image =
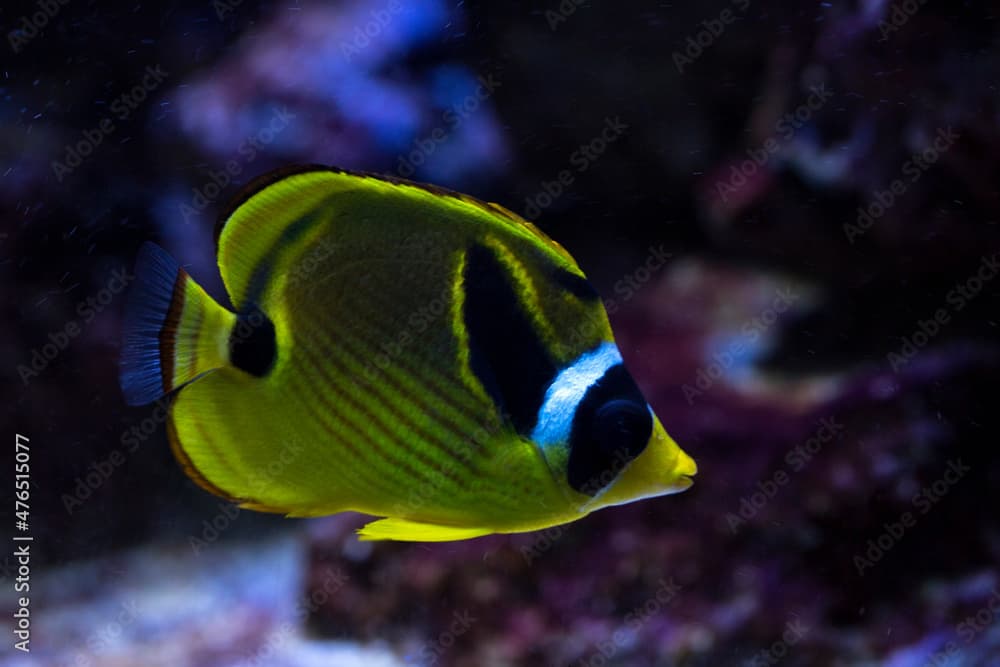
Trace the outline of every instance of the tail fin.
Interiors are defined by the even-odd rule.
[[[130,406],[150,403],[204,374],[228,363],[228,339],[237,317],[209,297],[163,248],[151,243],[145,243],[140,250],[135,267],[136,282],[129,295],[125,310],[120,382],[126,401]]]

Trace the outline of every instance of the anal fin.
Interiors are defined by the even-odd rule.
[[[493,533],[492,529],[480,527],[464,527],[418,522],[400,518],[389,517],[369,523],[357,531],[361,541],[388,540],[423,542],[439,542],[469,539]]]

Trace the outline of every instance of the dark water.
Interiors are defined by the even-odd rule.
[[[33,541],[10,541],[2,556],[4,665],[582,665],[1000,665],[1000,550],[997,429],[1000,114],[997,9],[989,3],[889,2],[528,3],[448,3],[439,1],[106,3],[47,0],[3,5],[0,53],[0,257],[6,458],[4,530]],[[696,485],[684,494],[613,508],[549,531],[444,544],[357,543],[354,516],[302,521],[238,511],[187,481],[168,450],[164,407],[125,408],[116,378],[123,301],[137,247],[148,239],[162,244],[221,300],[211,229],[221,206],[253,176],[296,161],[332,164],[432,182],[500,203],[534,221],[575,255],[606,302],[625,360],[669,432],[700,464]],[[29,528],[19,531],[13,504],[16,456],[30,459]],[[15,647],[21,602],[30,593],[30,654]],[[30,544],[30,580],[24,580],[15,551]]]

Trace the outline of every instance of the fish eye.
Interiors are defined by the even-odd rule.
[[[594,416],[593,430],[596,444],[607,454],[614,456],[619,453],[630,460],[636,457],[645,448],[652,431],[652,418],[646,406],[630,400],[617,399],[607,402],[598,409]]]
[[[631,458],[636,457],[646,445],[652,432],[652,420],[646,406],[632,401],[619,399],[605,403],[599,408],[594,416],[594,434],[600,447],[614,451],[622,450]]]
[[[624,399],[613,399],[602,403],[582,418],[572,442],[567,471],[570,487],[592,497],[611,484],[625,466],[634,459],[645,449],[652,434],[653,420],[646,403],[634,400]]]

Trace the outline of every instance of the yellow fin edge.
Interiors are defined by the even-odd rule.
[[[389,517],[374,521],[356,531],[361,541],[389,540],[423,542],[439,542],[469,539],[493,533],[492,529],[480,527],[462,527],[418,522],[400,518]]]

